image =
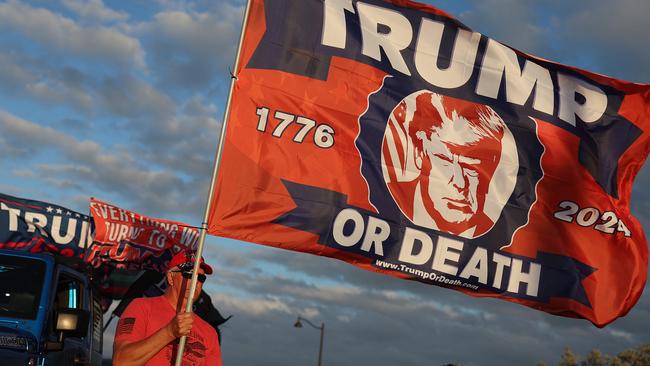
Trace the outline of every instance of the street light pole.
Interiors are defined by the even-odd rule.
[[[321,323],[320,332],[320,338],[319,357],[318,366],[322,366],[322,359],[323,345],[324,333],[325,325],[324,327],[324,322]]]
[[[318,366],[322,366],[322,359],[323,347],[324,333],[325,327],[324,322],[321,322],[321,327],[317,326],[307,319],[298,316],[296,323],[295,322],[294,327],[299,328],[303,327],[301,321],[304,321],[311,326],[316,329],[320,330],[320,342],[319,351],[318,362]]]

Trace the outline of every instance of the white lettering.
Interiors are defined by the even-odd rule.
[[[128,234],[129,228],[127,225],[117,224],[118,227],[119,225],[119,233],[116,241],[121,241],[125,238],[126,238]]]
[[[198,240],[199,236],[198,232],[192,229],[184,226],[181,232],[180,243],[185,246],[193,248],[195,244]]]
[[[0,203],[0,209],[7,212],[9,216],[9,231],[14,231],[14,232],[18,230],[17,226],[18,220],[18,218],[20,214],[20,210],[15,208],[10,208],[4,203]]]
[[[362,39],[362,53],[367,56],[379,61],[381,60],[381,53],[380,48],[383,49],[392,67],[396,70],[402,73],[410,76],[411,74],[400,52],[410,45],[413,35],[413,30],[408,19],[398,12],[380,7],[359,2],[357,5],[361,29]],[[386,33],[379,33],[379,25],[384,25],[391,30]]]
[[[52,238],[57,244],[67,244],[71,242],[74,238],[76,229],[77,221],[76,219],[68,219],[67,230],[65,236],[61,236],[62,217],[58,216],[54,216],[52,226],[51,232]]]
[[[468,263],[464,268],[460,275],[461,278],[469,279],[471,277],[476,277],[480,283],[487,284],[488,280],[488,255],[487,250],[481,247],[477,247],[475,251],[470,259]]]
[[[110,219],[114,221],[118,221],[119,220],[118,216],[119,212],[118,212],[117,208],[111,206],[110,208],[109,206]]]
[[[335,241],[340,245],[345,247],[349,247],[353,246],[361,240],[364,232],[364,220],[360,213],[353,209],[343,209],[337,216],[333,225],[333,236]],[[355,225],[354,226],[352,233],[348,235],[345,235],[344,230],[345,224],[350,221]]]
[[[394,70],[410,76],[409,66],[411,61],[421,77],[432,86],[449,89],[459,88],[467,84],[478,65],[476,59],[482,35],[457,27],[451,55],[440,55],[446,23],[421,17],[418,34],[414,36],[414,29],[418,25],[412,24],[401,12],[357,1],[355,10],[352,0],[324,0],[324,14],[321,44],[345,50],[347,43],[347,30],[346,15],[358,13],[361,34],[362,54],[382,62],[382,50]],[[557,72],[557,86],[549,70],[528,57],[521,66],[516,51],[496,41],[488,38],[475,91],[477,95],[498,99],[502,83],[506,101],[523,107],[532,98],[532,109],[550,115],[557,113],[557,117],[575,127],[577,117],[586,123],[598,122],[606,111],[608,99],[604,91],[593,83]],[[403,53],[416,36],[413,60],[405,60]],[[559,89],[559,106],[556,106],[555,88]]]
[[[537,296],[541,270],[541,265],[534,263],[530,263],[529,273],[523,273],[522,268],[523,260],[512,258],[512,267],[510,273],[510,277],[507,291],[509,292],[518,293],[520,283],[524,283],[527,285],[526,290],[526,294],[530,296]]]
[[[80,240],[78,246],[82,248],[86,248],[86,243],[92,243],[91,232],[89,226],[90,226],[88,221],[82,221],[82,226],[80,236]]]
[[[104,205],[99,204],[94,202],[93,201],[90,205],[91,209],[100,216],[105,219],[109,218],[108,217],[108,208]]]
[[[355,14],[354,8],[352,4],[352,0],[324,0],[324,20],[322,38],[321,43],[324,45],[344,49],[346,45],[347,28],[346,27],[345,10]]]
[[[28,226],[27,232],[35,232],[36,228],[38,228],[40,233],[44,236],[48,236],[44,228],[47,226],[47,217],[42,214],[31,212],[25,212],[25,221],[27,222]],[[61,219],[61,216],[55,216],[55,218]]]
[[[415,65],[422,78],[433,85],[445,88],[457,88],[465,84],[471,76],[473,71],[481,35],[475,32],[473,33],[463,29],[459,29],[456,38],[449,66],[443,70],[438,67],[439,52],[441,47],[444,25],[443,23],[426,19],[422,19],[415,55]]]
[[[464,246],[464,242],[440,236],[437,241],[435,253],[433,262],[432,269],[455,276],[457,274],[458,270],[457,266],[447,264],[447,261],[458,262],[460,258],[460,252]],[[456,250],[454,252],[450,249]]]
[[[497,265],[494,279],[492,287],[500,289],[502,284],[503,272],[505,267],[509,267],[511,263],[511,258],[501,255],[497,253],[493,253],[493,260]]]
[[[558,72],[559,93],[560,97],[559,114],[559,118],[569,123],[574,126],[576,125],[576,116],[586,123],[594,122],[600,119],[603,115],[607,107],[607,95],[599,88],[589,83],[570,76]],[[585,99],[583,103],[576,101],[576,94],[580,95]]]
[[[552,115],[554,106],[554,90],[550,72],[545,68],[531,61],[525,61],[523,72],[520,68],[516,52],[496,41],[489,39],[477,86],[477,94],[497,99],[502,77],[505,75],[505,84],[506,98],[508,102],[519,105],[524,105],[529,98],[534,88],[535,92],[533,108],[541,112]]]
[[[113,224],[109,222],[105,222],[106,226],[106,230],[108,233],[108,240],[113,242],[117,240],[119,229],[118,225]]]
[[[374,252],[377,255],[384,256],[383,246],[383,242],[389,237],[390,233],[390,227],[387,222],[377,218],[370,216],[368,219],[368,224],[365,237],[362,244],[361,249],[369,253],[373,245],[375,249]]]
[[[426,263],[430,258],[433,252],[433,243],[431,238],[426,233],[406,227],[398,259],[399,261],[419,265]],[[414,249],[416,240],[421,246],[418,253],[414,253]]]

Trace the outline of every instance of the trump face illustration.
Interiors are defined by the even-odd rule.
[[[402,211],[414,224],[468,238],[480,236],[493,226],[507,198],[512,191],[516,175],[516,147],[506,125],[500,116],[488,106],[440,95],[429,91],[419,91],[402,100],[392,112],[383,143],[382,162],[384,177],[391,194]],[[499,170],[499,174],[495,175],[501,165],[507,165]],[[507,142],[504,150],[504,139],[507,135]]]

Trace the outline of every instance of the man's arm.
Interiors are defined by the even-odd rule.
[[[136,365],[143,365],[158,353],[164,347],[175,339],[184,335],[188,335],[192,327],[192,313],[181,313],[171,320],[167,325],[148,337],[138,341],[118,340],[114,343],[113,365],[125,366]]]

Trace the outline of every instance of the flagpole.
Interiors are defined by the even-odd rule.
[[[192,311],[192,298],[196,288],[199,268],[207,230],[207,223],[209,216],[211,205],[222,153],[227,125],[230,111],[230,107],[234,86],[237,79],[241,49],[249,16],[251,4],[251,0],[247,0],[246,7],[240,33],[240,37],[235,60],[234,73],[231,78],[231,82],[224,114],[219,142],[213,168],[213,172],[203,219],[201,226],[198,247],[196,251],[195,260],[189,293],[185,309],[186,313]],[[182,336],[179,341],[175,366],[182,366],[182,359],[186,342],[186,336]]]

